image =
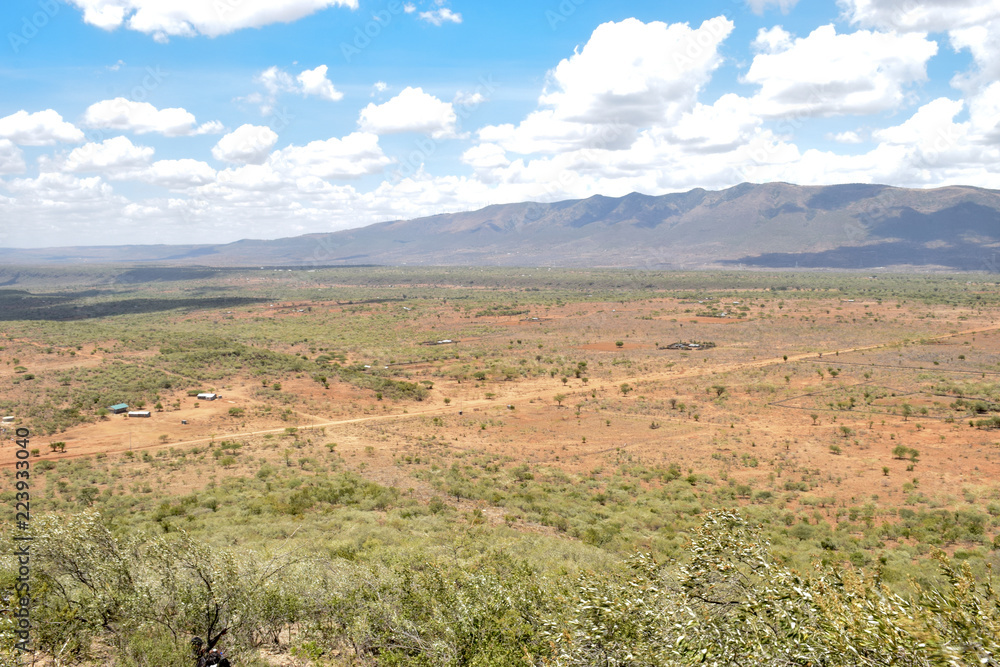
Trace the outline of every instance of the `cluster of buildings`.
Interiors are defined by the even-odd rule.
[[[151,416],[151,412],[147,410],[129,410],[129,405],[125,403],[121,403],[112,405],[107,408],[112,414],[125,414],[130,418],[147,418]],[[196,397],[200,400],[213,401],[221,398],[221,395],[209,392],[198,393]],[[13,416],[8,420],[13,421]],[[5,422],[8,418],[4,418]]]
[[[128,404],[120,403],[108,407],[109,412],[113,414],[119,414],[126,413],[128,417],[143,417],[147,418],[151,416],[151,412],[146,410],[140,410],[130,411]]]

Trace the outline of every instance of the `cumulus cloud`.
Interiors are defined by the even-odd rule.
[[[477,106],[481,104],[487,100],[486,96],[479,92],[478,91],[469,93],[470,92],[458,91],[453,99],[453,104],[463,107],[469,108]]]
[[[329,7],[339,6],[357,9],[357,0],[218,0],[212,3],[201,0],[174,0],[166,4],[160,0],[68,0],[83,11],[84,22],[106,30],[112,30],[122,27],[148,34],[162,42],[173,36],[192,37],[198,35],[214,37],[246,28],[257,28],[276,23],[292,22]]]
[[[358,125],[362,131],[377,134],[385,134],[407,132],[418,132],[430,135],[435,138],[455,137],[456,114],[451,104],[425,92],[420,88],[407,87],[397,95],[381,105],[370,103],[359,113]]]
[[[717,48],[733,29],[733,23],[722,16],[704,21],[697,29],[686,24],[644,23],[636,19],[605,23],[597,27],[586,44],[571,57],[563,60],[548,74],[548,81],[539,99],[539,107],[518,124],[487,126],[478,131],[479,139],[518,153],[552,153],[587,148],[623,149],[631,145],[642,127],[673,125],[695,106],[698,95],[722,60]]]
[[[758,54],[744,78],[745,82],[759,85],[760,89],[754,99],[757,112],[767,117],[798,116],[828,116],[842,114],[868,114],[897,108],[904,100],[904,87],[926,79],[926,63],[937,51],[937,43],[919,34],[900,34],[863,31],[839,35],[832,24],[815,29],[808,37],[798,39],[779,52]]]
[[[30,221],[33,235],[75,224],[76,242],[115,242],[104,234],[108,219],[141,226],[149,242],[183,242],[195,224],[217,240],[310,232],[475,208],[492,203],[679,191],[694,187],[721,188],[743,181],[787,181],[805,184],[883,182],[910,187],[962,183],[1000,189],[1000,82],[981,80],[958,100],[941,97],[910,110],[911,90],[926,78],[926,64],[938,47],[920,29],[928,20],[903,16],[898,25],[864,24],[859,32],[841,35],[828,25],[801,39],[779,26],[758,31],[744,82],[756,86],[756,94],[709,94],[711,77],[724,61],[719,49],[734,27],[722,16],[697,26],[628,20],[600,25],[586,42],[549,71],[535,108],[512,122],[482,127],[460,154],[465,175],[435,174],[440,162],[400,164],[380,146],[378,133],[414,132],[453,137],[465,109],[485,102],[484,92],[455,94],[450,104],[413,86],[382,104],[371,103],[360,110],[355,134],[276,149],[279,137],[270,128],[246,123],[221,137],[210,150],[220,170],[198,159],[154,160],[153,149],[120,136],[39,157],[39,178],[4,177],[0,186],[0,218]],[[339,100],[325,65],[306,70],[270,68],[258,74],[258,104],[287,93]],[[58,139],[54,122],[35,123],[39,129],[0,118],[0,173],[23,174],[26,165],[15,135],[31,146],[83,137],[69,122]],[[136,133],[193,134],[201,128],[185,110],[159,110],[150,106],[102,116],[102,124]],[[947,27],[952,47],[969,50],[980,69],[989,65],[991,26],[959,17]],[[148,184],[132,202],[113,191],[123,179]],[[833,126],[815,118],[840,114],[879,114],[894,112]],[[762,9],[782,9],[781,1],[751,3]],[[114,24],[115,0],[102,4]],[[826,136],[822,151],[806,142]],[[377,95],[389,89],[382,83],[371,90]],[[945,0],[931,0],[928,6],[942,8]],[[23,234],[22,244],[39,243]],[[383,181],[362,191],[360,184]],[[961,12],[963,0],[951,0]]]
[[[78,143],[84,139],[84,133],[71,123],[64,121],[61,115],[52,109],[32,113],[22,110],[0,119],[0,138],[10,140],[13,144],[32,146],[52,145],[59,142],[70,143]]]
[[[858,133],[854,131],[845,131],[835,134],[829,133],[825,136],[829,140],[845,144],[860,144],[864,141]]]
[[[58,172],[43,172],[36,178],[15,178],[4,183],[6,189],[17,196],[19,207],[40,207],[52,212],[73,212],[77,216],[87,213],[93,206],[108,203],[114,198],[113,189],[98,176],[82,178]]]
[[[733,23],[722,16],[705,21],[697,30],[686,24],[644,23],[635,19],[605,23],[595,29],[586,45],[571,57],[560,62],[550,74],[550,88],[540,96],[540,104],[556,109],[561,117],[571,121],[593,123],[615,121],[636,124],[667,122],[694,103],[695,97],[722,61],[716,47],[732,32]]]
[[[460,13],[454,12],[448,8],[444,7],[433,10],[419,13],[420,19],[436,26],[440,26],[447,22],[459,24],[463,21]]]
[[[192,159],[178,159],[176,160],[159,160],[150,165],[148,169],[139,175],[140,180],[172,190],[185,190],[210,183],[215,180],[216,171],[204,162]]]
[[[712,105],[697,104],[692,111],[684,114],[675,126],[665,130],[665,135],[669,137],[689,151],[703,153],[717,153],[732,150],[746,143],[762,124],[760,117],[753,113],[751,101],[735,94],[730,93],[723,96]]]
[[[1000,82],[993,82],[980,93],[971,98],[969,105],[970,109],[970,125],[981,143],[1000,148]]]
[[[134,174],[138,170],[146,167],[154,152],[153,148],[145,146],[136,146],[127,137],[119,136],[99,142],[88,143],[71,151],[62,164],[62,170],[70,172],[100,172],[110,176]]]
[[[258,164],[262,163],[277,141],[278,135],[268,127],[249,124],[244,124],[232,132],[222,137],[212,149],[212,155],[218,160],[228,162]]]
[[[972,0],[929,0],[902,4],[895,0],[837,0],[846,18],[856,25],[906,32],[947,32],[952,46],[957,50],[968,49],[976,62],[975,70],[957,75],[952,84],[971,92],[988,85],[1000,77],[1000,50],[997,46],[1000,41],[1000,3],[994,1]]]
[[[321,65],[311,70],[305,70],[300,73],[297,78],[302,94],[306,96],[313,95],[331,101],[338,101],[343,97],[343,93],[335,89],[334,85],[326,76],[328,69],[326,65]]]
[[[849,22],[865,27],[872,27],[902,31],[931,32],[944,32],[959,28],[974,26],[1000,17],[1000,5],[994,2],[979,0],[922,0],[918,2],[901,3],[897,0],[837,0]]]
[[[0,139],[0,174],[5,174],[22,173],[26,167],[21,149],[8,139]]]
[[[951,45],[957,50],[968,49],[977,65],[975,70],[957,75],[952,82],[955,86],[972,92],[983,86],[988,86],[1000,78],[1000,17],[977,25],[953,30],[949,32]]]
[[[275,66],[273,66],[257,74],[254,80],[258,83],[262,84],[270,95],[276,95],[280,92],[298,92],[298,88],[295,79],[288,73]]]
[[[786,50],[792,46],[792,35],[780,26],[775,26],[769,29],[760,29],[757,36],[751,45],[757,52],[774,53],[778,53]]]
[[[33,178],[16,178],[0,182],[0,190],[6,190],[11,197],[0,196],[0,219],[19,220],[25,222],[0,232],[8,232],[4,245],[26,247],[45,245],[94,245],[98,239],[108,243],[121,242],[120,227],[108,224],[109,220],[120,220],[119,215],[128,202],[125,198],[115,194],[112,187],[97,176],[81,178],[73,175],[55,171],[46,171]]]
[[[952,120],[964,108],[964,102],[945,98],[938,98],[929,103],[924,105],[910,118],[900,125],[874,131],[873,137],[886,143],[904,145],[919,144],[940,133],[941,128],[950,125]]]
[[[217,120],[198,126],[194,115],[182,108],[172,108],[158,109],[150,103],[134,101],[121,97],[92,104],[84,113],[83,124],[89,127],[134,132],[138,134],[157,133],[167,136],[182,136],[222,132],[223,126]]]
[[[260,105],[261,113],[266,114],[272,112],[279,93],[292,93],[304,96],[316,96],[331,101],[338,101],[343,98],[343,93],[337,90],[334,85],[327,77],[328,67],[324,65],[320,65],[313,69],[302,71],[295,77],[275,65],[255,75],[254,81],[265,88],[266,94],[255,93],[241,99],[247,102]]]
[[[391,161],[382,151],[376,135],[362,132],[355,132],[341,139],[334,138],[310,142],[304,146],[291,146],[272,153],[265,164],[274,171],[294,177],[312,176],[323,179],[336,179],[355,178],[382,171]]]
[[[495,144],[489,143],[483,143],[466,150],[461,157],[462,161],[467,164],[478,170],[489,169],[494,169],[500,167],[505,167],[510,164],[510,160],[506,157],[504,149]]]

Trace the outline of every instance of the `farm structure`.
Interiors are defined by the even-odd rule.
[[[691,341],[689,342],[678,342],[672,343],[664,347],[660,347],[659,349],[683,350],[701,350],[714,348],[716,343],[708,341]]]

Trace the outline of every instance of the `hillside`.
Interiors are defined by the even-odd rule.
[[[883,267],[994,271],[1000,238],[1000,192],[961,186],[922,190],[876,185],[799,186],[783,183],[743,184],[721,191],[694,190],[657,197],[634,193],[618,198],[599,196],[562,202],[491,205],[481,210],[382,223],[343,231],[268,240],[245,240],[219,245],[79,247],[0,251],[0,261],[7,263],[131,261],[218,266],[379,264],[384,265],[462,265],[677,268],[820,268],[857,269]]]

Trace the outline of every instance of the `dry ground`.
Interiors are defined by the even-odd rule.
[[[253,446],[266,434],[281,435],[289,427],[321,429],[350,463],[364,461],[364,476],[405,488],[422,486],[396,464],[415,438],[433,434],[457,450],[488,451],[517,460],[583,473],[629,457],[636,463],[669,465],[754,488],[781,490],[785,481],[806,475],[823,482],[812,493],[842,506],[877,497],[881,504],[903,504],[903,485],[917,478],[920,491],[945,503],[994,497],[1000,450],[994,433],[970,428],[959,412],[954,423],[945,422],[951,400],[923,393],[928,372],[981,380],[982,369],[1000,358],[1000,335],[992,315],[939,307],[810,299],[753,309],[745,320],[698,317],[681,311],[690,306],[673,299],[655,299],[640,304],[574,303],[532,310],[531,315],[486,318],[493,332],[463,339],[448,350],[474,364],[474,355],[531,357],[531,352],[589,363],[583,377],[538,376],[512,380],[442,377],[447,361],[401,364],[411,379],[434,381],[428,401],[406,403],[374,400],[372,393],[334,381],[328,390],[307,377],[284,379],[283,390],[298,397],[290,416],[262,416],[256,381],[248,377],[228,378],[215,388],[223,397],[215,402],[198,401],[179,391],[165,397],[164,404],[181,403],[142,419],[114,416],[36,440],[47,458],[60,459],[136,450],[191,447],[225,439],[243,439]],[[102,357],[87,346],[78,355],[53,357],[32,341],[19,341],[3,354],[20,354],[20,363],[39,370],[77,364],[96,365]],[[339,315],[345,307],[334,302],[306,305],[294,302],[264,305],[265,314],[297,318]],[[897,393],[849,410],[828,407],[833,398],[868,385],[886,387]],[[463,325],[470,317],[441,307],[424,318],[440,330]],[[678,339],[716,341],[714,349],[690,352],[656,349]],[[899,443],[920,451],[917,464],[892,456]],[[66,454],[51,454],[46,445],[51,439],[67,442]],[[227,313],[204,312],[183,316],[217,321]],[[7,445],[0,466],[13,465],[13,449]],[[908,418],[898,413],[903,401],[915,410]],[[245,474],[237,465],[216,475]],[[247,411],[239,418],[228,413],[234,406]],[[840,368],[835,378],[816,369]],[[13,373],[9,364],[0,366],[0,376]],[[955,361],[961,350],[972,356],[966,361]],[[625,396],[619,387],[626,383],[633,389]],[[686,409],[670,408],[671,399]],[[173,480],[180,490],[187,480]]]

